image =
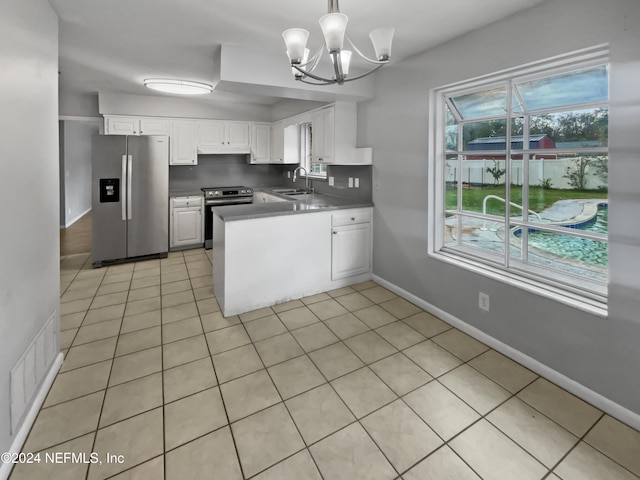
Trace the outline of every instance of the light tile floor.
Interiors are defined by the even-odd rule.
[[[10,479],[255,479],[262,480],[347,479],[462,480],[466,479],[637,480],[640,476],[640,434],[514,362],[371,281],[224,319],[213,294],[210,253],[200,249],[170,254],[169,258],[92,270],[88,254],[65,257],[61,260],[61,345],[66,358],[24,446],[24,452],[43,452],[40,465],[18,465]],[[47,452],[97,453],[100,464],[45,462]],[[123,461],[107,461],[107,454],[122,456]]]

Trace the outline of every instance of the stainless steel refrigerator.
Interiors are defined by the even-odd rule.
[[[166,256],[168,251],[168,184],[169,138],[165,136],[135,136],[95,135],[92,147],[92,258],[94,267],[149,256]]]

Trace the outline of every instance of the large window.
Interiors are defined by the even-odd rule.
[[[311,179],[327,179],[327,165],[322,163],[313,162],[313,130],[311,122],[300,124],[300,148],[301,146],[300,157],[301,161],[300,164],[308,173]]]
[[[608,75],[607,52],[598,50],[537,64],[479,79],[433,90],[431,94],[432,150],[430,154],[430,253],[437,257],[538,291],[600,309],[606,301],[608,245],[607,236],[608,201]]]

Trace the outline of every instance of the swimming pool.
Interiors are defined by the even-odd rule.
[[[606,266],[608,261],[608,243],[605,242],[540,231],[530,231],[528,235],[529,245],[533,247],[567,259],[572,259],[595,265]],[[607,233],[608,229],[608,209],[606,205],[600,205],[596,217],[590,222],[574,227],[583,230],[602,233]]]

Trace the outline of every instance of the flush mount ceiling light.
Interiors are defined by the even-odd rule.
[[[144,79],[144,85],[149,88],[160,92],[188,95],[209,94],[214,88],[210,85],[204,83],[180,80],[162,79]]]
[[[369,33],[375,52],[375,59],[368,58],[354,45],[346,32],[348,17],[339,11],[338,0],[328,0],[328,13],[320,18],[319,22],[325,39],[325,45],[321,46],[313,56],[309,58],[310,51],[306,47],[309,31],[299,28],[293,28],[286,30],[282,34],[287,48],[287,52],[295,79],[302,82],[317,85],[343,84],[344,82],[356,80],[372,73],[389,62],[394,28],[378,28]],[[342,49],[345,37],[356,53],[366,61],[375,65],[372,69],[363,74],[348,78],[349,66],[353,51]],[[334,70],[334,77],[330,79],[312,73],[317,66],[323,54],[324,47],[326,47],[332,61]]]

